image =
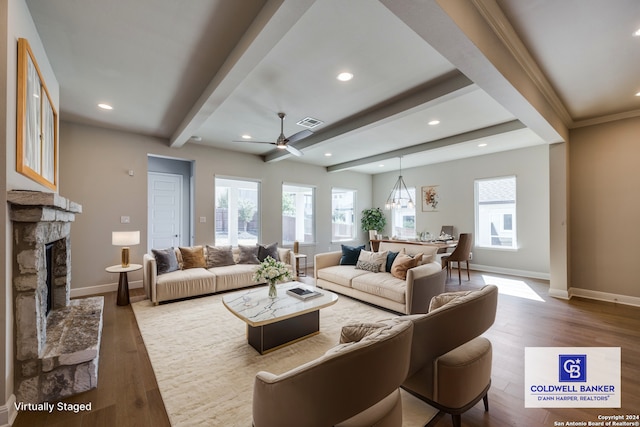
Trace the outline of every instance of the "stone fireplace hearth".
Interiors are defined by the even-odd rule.
[[[15,341],[15,391],[18,402],[35,403],[58,400],[67,396],[97,387],[98,361],[102,326],[103,297],[98,297],[70,300],[71,268],[71,224],[82,210],[82,206],[53,193],[26,191],[9,191],[7,196],[13,229],[13,281]]]

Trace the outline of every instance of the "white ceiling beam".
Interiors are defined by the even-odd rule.
[[[557,110],[558,104],[553,104],[530,73],[514,55],[514,51],[505,45],[504,37],[507,33],[495,34],[495,22],[491,26],[487,21],[487,12],[499,10],[494,0],[453,1],[449,0],[380,0],[386,7],[482,89],[502,105],[547,143],[554,143],[568,140],[567,117]],[[509,33],[509,37],[516,37],[514,32]]]
[[[214,76],[202,94],[184,118],[170,139],[170,146],[176,148],[182,147],[200,128],[213,113],[239,85],[243,80],[271,50],[312,5],[315,0],[297,0],[293,1],[275,0],[269,0],[262,9],[247,31],[222,66]]]
[[[371,164],[390,159],[427,151],[452,145],[471,141],[517,130],[524,129],[526,126],[517,120],[507,122],[458,134],[432,141],[425,142],[415,145],[351,161],[329,166],[326,168],[328,172],[336,172],[351,169],[355,167]]]

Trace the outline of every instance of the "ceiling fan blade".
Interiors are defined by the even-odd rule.
[[[312,135],[314,133],[313,132],[307,129],[306,129],[292,135],[287,139],[287,143],[293,143],[300,140],[308,137]]]
[[[274,142],[263,141],[245,140],[233,140],[232,142],[250,143],[270,144],[276,145],[275,144]]]
[[[288,143],[285,147],[286,150],[290,153],[298,157],[299,157],[303,156],[303,152],[289,144]]]

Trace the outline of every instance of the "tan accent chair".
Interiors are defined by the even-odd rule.
[[[350,427],[366,426],[389,427],[402,425],[402,407],[399,387],[408,373],[413,331],[413,322],[399,322],[389,325],[376,326],[376,330],[365,336],[360,331],[370,331],[366,324],[343,330],[342,343],[326,352],[323,356],[280,375],[276,375],[266,372],[259,372],[255,377],[253,399],[253,422],[255,427],[325,427],[329,426]]]
[[[450,255],[442,256],[441,259],[448,272],[448,277],[451,278],[451,274],[452,262],[457,262],[459,280],[459,284],[461,284],[461,262],[465,262],[468,278],[470,281],[469,263],[472,244],[472,233],[460,233],[458,243],[454,250]]]
[[[414,322],[414,333],[412,347],[411,364],[408,377],[403,383],[402,388],[431,405],[453,416],[453,426],[460,426],[462,413],[474,406],[480,399],[484,400],[485,411],[488,411],[488,392],[491,381],[492,350],[491,341],[481,336],[494,322],[497,308],[498,288],[492,284],[475,291],[446,293],[432,298],[428,314],[405,316],[399,319],[403,321],[408,319]]]

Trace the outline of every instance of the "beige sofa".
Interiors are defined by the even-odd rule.
[[[419,253],[423,253],[423,264],[407,270],[406,280],[399,279],[388,272],[380,272],[374,273],[359,269],[352,265],[340,265],[341,251],[317,254],[314,260],[314,269],[316,286],[326,289],[404,314],[427,313],[430,300],[434,296],[444,292],[446,277],[446,271],[436,259],[437,248],[433,247],[412,245],[405,245],[401,243],[380,242],[379,252],[388,251],[398,252],[403,250],[409,255],[415,256]]]
[[[195,268],[181,269],[158,275],[156,259],[152,254],[144,254],[143,259],[143,281],[146,293],[152,302],[157,305],[161,302],[231,290],[261,284],[253,280],[254,271],[258,268],[258,264],[238,264],[239,249],[235,247],[233,253],[235,264],[225,266],[209,268]],[[288,265],[292,273],[292,277],[296,277],[295,261],[293,253],[290,249],[282,248],[277,248],[278,255],[281,261]],[[176,254],[179,264],[181,264],[181,254],[178,248],[175,248]],[[206,245],[204,249],[206,257]]]
[[[407,391],[437,408],[452,415],[453,426],[461,426],[461,414],[483,399],[485,411],[488,411],[488,392],[491,383],[492,349],[491,341],[481,335],[491,327],[495,321],[498,299],[498,288],[494,285],[487,285],[479,290],[445,293],[433,298],[427,315],[404,316],[396,321],[413,321],[414,331],[410,372],[402,387]],[[446,331],[446,339],[442,336],[442,331]]]
[[[413,336],[409,372],[401,387],[408,392],[438,409],[452,415],[453,426],[461,426],[461,414],[477,404],[480,400],[484,400],[485,411],[488,411],[488,392],[491,382],[492,350],[491,342],[481,334],[487,331],[495,321],[498,299],[498,288],[494,285],[487,285],[478,290],[444,293],[436,296],[431,300],[428,314],[402,316],[374,323],[353,323],[343,326],[342,335],[346,334],[349,341],[362,340],[379,330],[385,330],[396,324],[413,323]]]
[[[328,426],[343,427],[362,427],[366,426],[389,427],[402,427],[402,404],[399,386],[407,376],[413,331],[412,322],[401,322],[396,324],[383,326],[364,337],[355,337],[361,328],[356,326],[356,331],[343,331],[340,344],[316,359],[278,375],[266,372],[258,372],[255,379],[253,397],[253,426],[258,427],[324,427]]]

